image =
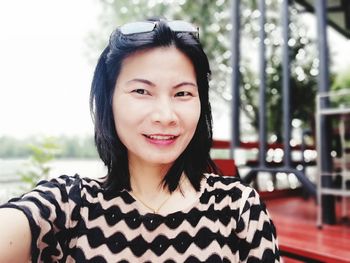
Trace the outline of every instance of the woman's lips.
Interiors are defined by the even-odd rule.
[[[144,136],[148,142],[153,143],[151,144],[162,145],[169,145],[175,142],[175,141],[178,137],[177,135],[159,134],[152,134],[148,135],[144,134]]]

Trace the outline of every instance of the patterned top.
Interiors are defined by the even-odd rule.
[[[199,201],[184,210],[164,215],[160,215],[144,212],[134,198],[125,190],[110,194],[103,189],[101,181],[85,178],[64,176],[48,181],[43,181],[32,191],[19,198],[12,199],[2,207],[12,207],[22,210],[29,220],[32,236],[32,262],[262,262],[271,263],[280,261],[275,228],[264,206],[255,190],[242,184],[237,178],[206,174],[202,182]]]

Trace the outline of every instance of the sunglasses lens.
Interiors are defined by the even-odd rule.
[[[120,32],[125,35],[128,35],[138,33],[143,33],[150,32],[154,29],[155,25],[155,23],[151,22],[131,22],[133,23],[128,23],[120,27]]]
[[[124,35],[128,35],[135,34],[152,32],[156,26],[156,22],[146,21],[142,21],[144,22],[136,22],[128,23],[124,25],[119,28],[120,32]],[[173,21],[166,22],[172,31],[177,32],[184,32],[193,33],[198,39],[198,28],[193,25],[192,24],[185,21],[177,20]]]
[[[176,32],[187,32],[198,33],[198,28],[197,28],[193,25],[192,24],[185,21],[177,20],[173,21],[169,21],[168,24],[171,29]]]

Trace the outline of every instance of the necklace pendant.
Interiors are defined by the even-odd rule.
[[[137,200],[144,206],[152,212],[154,213],[152,214],[158,214],[159,210],[168,202],[172,195],[170,193],[169,196],[159,205],[158,209],[157,207],[156,209],[150,206],[146,203],[134,193],[132,195],[134,196],[136,200]]]

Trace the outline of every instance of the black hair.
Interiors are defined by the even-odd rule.
[[[98,61],[93,77],[90,98],[90,109],[94,120],[95,130],[94,140],[100,157],[107,168],[107,178],[105,182],[106,190],[131,190],[127,150],[117,135],[112,109],[112,100],[115,86],[124,59],[137,51],[161,47],[174,46],[190,59],[195,69],[196,77],[200,100],[201,108],[200,116],[194,136],[187,147],[175,161],[164,177],[163,184],[172,193],[178,186],[181,175],[184,171],[195,190],[200,191],[200,182],[205,172],[218,172],[217,168],[209,156],[212,143],[212,118],[209,100],[209,85],[210,69],[208,59],[197,37],[191,33],[175,32],[170,29],[165,20],[158,19],[156,26],[152,32],[127,35],[123,35],[118,28],[112,33],[108,45],[102,53]]]

